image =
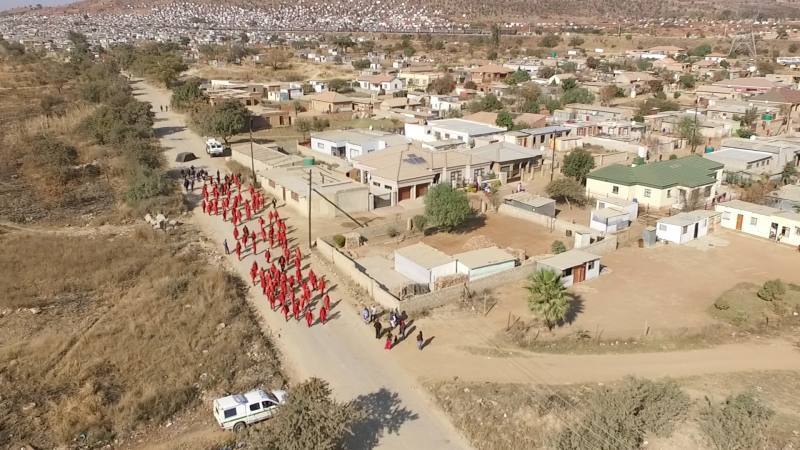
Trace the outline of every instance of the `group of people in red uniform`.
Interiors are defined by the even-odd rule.
[[[326,290],[326,282],[323,276],[317,276],[311,268],[304,274],[302,266],[303,255],[298,245],[290,251],[286,222],[280,216],[274,199],[268,209],[263,195],[251,185],[245,190],[249,196],[245,199],[239,175],[227,175],[222,179],[218,172],[216,177],[210,176],[205,180],[202,190],[202,211],[213,217],[221,214],[222,220],[233,224],[232,236],[235,243],[234,251],[239,261],[248,249],[254,258],[250,270],[251,280],[254,286],[259,286],[272,310],[281,312],[287,322],[292,318],[298,321],[304,318],[309,328],[315,323],[314,303],[316,298],[320,300],[317,319],[321,325],[327,323],[331,307],[329,294]],[[258,248],[264,246],[262,261],[259,265]],[[227,238],[223,244],[226,254],[231,252]],[[251,222],[257,215],[257,227]],[[266,218],[258,214],[266,212]]]

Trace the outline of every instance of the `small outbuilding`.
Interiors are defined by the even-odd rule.
[[[520,192],[505,196],[504,201],[508,205],[550,217],[555,217],[556,209],[556,200],[525,192]]]
[[[600,272],[600,256],[591,253],[576,249],[572,249],[554,256],[537,261],[537,270],[552,270],[561,275],[563,284],[565,287],[598,277]]]
[[[420,242],[394,251],[394,270],[417,283],[426,284],[433,290],[436,279],[444,276],[456,274],[457,270],[457,264],[454,258],[424,243]]]
[[[482,278],[501,272],[512,269],[516,266],[517,258],[513,255],[497,247],[487,247],[453,255],[457,262],[457,273],[467,274],[469,281],[473,281]]]
[[[706,235],[714,229],[721,213],[711,210],[695,210],[697,211],[684,212],[668,217],[663,218],[657,221],[656,232],[656,236],[658,240],[666,241],[678,244],[682,244]]]

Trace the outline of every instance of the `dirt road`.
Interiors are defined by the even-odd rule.
[[[329,284],[334,286],[330,299],[335,304],[329,324],[310,328],[293,321],[286,323],[278,313],[271,311],[261,295],[251,295],[251,299],[264,321],[265,328],[283,354],[287,372],[297,381],[313,376],[327,380],[340,398],[347,400],[353,399],[368,411],[369,420],[357,426],[347,447],[353,449],[385,448],[390,449],[455,449],[471,447],[409,373],[396,361],[397,354],[383,350],[382,342],[376,341],[371,330],[361,322],[357,312],[346,302],[337,302],[341,295],[335,288],[339,281],[332,279]],[[156,113],[155,130],[166,150],[165,155],[172,166],[184,166],[207,167],[212,173],[219,169],[222,173],[225,164],[222,158],[211,159],[204,152],[202,138],[186,128],[183,116],[172,112],[160,112],[160,106],[169,104],[169,92],[141,82],[135,82],[136,95],[141,100],[151,102]],[[232,227],[218,217],[209,217],[199,212],[198,207],[193,219],[220,248],[225,237],[230,238]],[[306,231],[302,223],[286,208],[279,208],[283,218],[287,218],[291,236],[303,243]],[[238,262],[235,256],[228,257],[226,262],[246,280],[254,257],[248,255]],[[201,159],[189,163],[174,163],[176,153],[189,150]],[[312,260],[312,265],[317,271],[317,264]]]

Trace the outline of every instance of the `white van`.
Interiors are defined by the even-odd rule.
[[[222,156],[224,153],[224,147],[217,139],[211,138],[206,141],[206,152],[211,156]]]
[[[286,391],[274,390],[268,393],[260,389],[256,389],[247,393],[227,396],[214,400],[213,405],[213,414],[222,429],[240,431],[250,424],[270,419],[281,405],[286,402]]]

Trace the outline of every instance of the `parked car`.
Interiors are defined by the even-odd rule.
[[[206,141],[206,152],[211,156],[222,156],[224,153],[224,147],[217,139],[211,138]]]
[[[213,400],[213,414],[222,429],[239,431],[251,424],[269,419],[273,416],[279,407],[286,402],[286,391],[280,390],[274,390],[268,393],[261,389],[257,389],[246,393],[227,396]]]

